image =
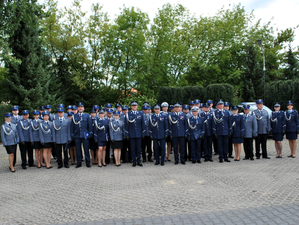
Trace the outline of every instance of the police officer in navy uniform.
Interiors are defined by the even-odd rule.
[[[236,105],[232,107],[232,110],[233,114],[231,115],[232,119],[232,132],[231,139],[232,143],[234,146],[235,153],[235,157],[234,161],[240,161],[241,147],[241,145],[244,141],[244,117],[238,113],[238,108]]]
[[[193,106],[191,110],[194,116],[187,118],[187,122],[188,126],[187,127],[187,131],[188,139],[191,145],[191,154],[192,162],[194,165],[197,161],[197,163],[201,163],[201,141],[204,137],[205,133],[205,128],[204,119],[201,117],[199,117],[199,109],[197,106]]]
[[[258,135],[255,141],[256,147],[256,158],[259,159],[260,159],[261,154],[260,153],[260,146],[262,146],[262,157],[266,159],[270,159],[267,154],[267,138],[269,133],[271,129],[270,120],[268,112],[264,109],[263,108],[263,101],[262,99],[258,99],[256,102],[257,105],[257,109],[252,112],[255,114],[257,121],[257,131]]]
[[[213,124],[212,122],[213,128],[213,134],[214,134],[217,141],[218,148],[219,160],[220,163],[223,163],[223,160],[227,162],[231,162],[228,159],[228,142],[229,136],[232,133],[231,128],[232,123],[231,121],[231,117],[228,111],[223,109],[225,103],[221,100],[219,100],[217,104],[218,109],[217,110],[213,112]]]
[[[151,141],[152,143],[150,136],[150,125],[149,123],[150,113],[148,113],[150,107],[148,103],[144,103],[144,104],[142,107],[143,114],[144,120],[144,127],[145,131],[144,133],[144,137],[142,140],[142,154],[143,162],[146,162],[146,158],[147,158],[149,162],[153,162],[152,157],[152,150]],[[146,153],[148,153],[148,157],[147,157],[146,157]]]
[[[52,121],[49,121],[49,117],[50,113],[47,110],[43,112],[43,120],[40,121],[40,125],[39,134],[41,143],[43,150],[43,157],[45,161],[46,165],[46,168],[49,169],[53,168],[50,163],[51,159],[51,152],[52,150],[52,154],[57,151],[53,145],[54,142],[55,144],[55,130]]]
[[[45,110],[49,112],[49,121],[53,121],[54,119],[54,114],[51,113],[51,106],[52,105],[48,104],[46,105],[45,106]]]
[[[55,130],[55,137],[56,153],[58,161],[58,169],[62,168],[64,166],[65,168],[69,168],[68,161],[68,154],[67,150],[66,145],[68,142],[70,145],[71,140],[70,127],[71,121],[64,116],[64,108],[58,108],[57,113],[58,111],[58,117],[53,121],[53,125]],[[62,153],[63,151],[64,162],[62,162]]]
[[[150,134],[154,144],[154,156],[156,161],[155,165],[159,165],[161,160],[161,166],[164,166],[165,160],[165,140],[167,139],[169,130],[168,128],[168,124],[167,115],[160,113],[160,106],[161,105],[158,104],[154,105],[154,114],[153,114],[149,116]],[[161,154],[161,159],[160,157]]]
[[[181,111],[182,105],[178,102],[174,104],[174,112],[169,114],[170,129],[169,127],[169,129],[172,140],[174,151],[175,161],[175,165],[177,165],[179,161],[178,152],[178,144],[180,147],[180,159],[182,164],[185,165],[185,140],[187,137],[187,122],[186,115],[182,112]]]
[[[298,112],[298,111],[293,109],[294,105],[293,101],[289,100],[287,103],[287,108],[289,109],[285,111],[286,127],[286,139],[288,139],[291,153],[288,157],[293,158],[295,158],[295,156],[297,145],[297,135],[299,132]]]
[[[185,161],[189,160],[189,161],[193,160],[191,158],[191,147],[189,139],[187,138],[185,141]],[[189,105],[188,104],[184,104],[182,108],[183,109],[183,113],[186,115],[186,119],[191,118],[193,115],[189,108]]]
[[[43,120],[42,114],[45,110],[45,107],[44,106],[40,106],[39,109],[40,114],[39,119],[42,120]]]
[[[233,149],[232,136],[229,136],[229,140],[228,151],[228,157],[231,158],[235,158],[231,155],[233,154]],[[224,110],[227,110],[232,117],[233,113],[234,112],[230,111],[229,106],[229,102],[224,102]]]
[[[165,141],[166,141],[166,150],[165,161],[171,162],[170,155],[172,147],[172,143],[169,135],[169,131],[168,134],[168,135]],[[169,114],[168,110],[169,104],[166,102],[162,102],[161,107],[162,109],[161,114],[165,116],[168,124],[168,130],[170,125],[169,122]]]
[[[42,165],[44,168],[43,159],[43,150],[41,145],[39,133],[40,123],[42,120],[39,119],[40,113],[38,110],[33,110],[33,113],[34,119],[31,120],[30,131],[31,138],[33,141],[33,149],[35,149],[35,155],[37,163],[37,167],[40,168],[41,168]]]
[[[26,152],[28,156],[28,161],[29,167],[35,167],[33,157],[33,141],[34,140],[30,139],[30,130],[31,119],[29,119],[29,111],[27,110],[23,110],[22,112],[23,118],[18,122],[17,127],[18,132],[20,140],[20,149],[22,161],[22,168],[25,169],[26,169],[26,162],[27,164],[26,157]]]
[[[124,126],[124,134],[126,138],[130,140],[131,154],[133,165],[131,166],[135,167],[136,165],[143,166],[140,159],[141,157],[141,139],[144,138],[145,129],[144,126],[144,120],[143,113],[138,111],[137,112],[138,103],[137,101],[133,101],[132,100],[131,105],[132,110],[126,114],[126,116]]]
[[[97,154],[98,147],[96,143],[95,144],[94,134],[92,134],[92,136],[89,140],[89,144],[90,154],[92,157],[92,163],[93,165],[97,165]],[[90,118],[92,121],[92,130],[94,131],[95,122],[97,118],[97,113],[96,108],[99,106],[95,105],[90,111]]]
[[[82,166],[81,162],[82,158],[82,154],[81,145],[83,143],[85,158],[86,165],[89,169],[91,167],[90,165],[89,144],[89,140],[91,136],[92,138],[92,122],[89,116],[89,114],[85,113],[84,112],[84,104],[80,101],[77,106],[78,108],[78,113],[73,115],[73,119],[71,123],[71,136],[74,140],[75,138],[76,147],[76,151],[77,163],[76,168],[78,168]]]
[[[12,113],[8,112],[6,113],[5,114],[5,122],[1,127],[1,138],[3,145],[6,149],[7,153],[9,156],[9,164],[10,164],[9,168],[11,172],[15,172],[14,165],[14,156],[16,153],[17,144],[19,143],[19,138],[17,129],[15,124],[11,123],[11,121]]]
[[[12,108],[12,110],[11,123],[17,126],[18,122],[22,119],[24,118],[20,115],[18,115],[19,111],[19,107],[16,105],[15,104]],[[14,154],[14,158],[13,165],[14,167],[16,163],[16,158],[17,154]]]
[[[272,133],[272,138],[275,142],[275,148],[277,153],[276,158],[282,158],[282,144],[281,142],[285,133],[286,127],[286,123],[285,116],[283,111],[280,111],[280,103],[278,102],[277,101],[274,105],[274,112],[273,110],[270,116],[271,129]]]
[[[200,115],[204,120],[205,128],[205,133],[203,141],[204,145],[203,144],[204,152],[205,162],[213,162],[212,155],[212,149],[213,133],[212,128],[213,116],[212,112],[209,111],[209,104],[207,103],[206,102],[203,106],[204,113],[203,111]]]
[[[245,160],[249,160],[247,159],[254,160],[253,145],[253,138],[256,138],[257,136],[257,123],[255,115],[252,113],[250,113],[250,105],[245,105],[243,106],[244,110],[244,141],[243,146],[245,154],[245,157],[242,159]]]
[[[123,141],[123,147],[121,151],[121,153],[122,163],[131,163],[131,153],[130,144],[130,140],[124,138]],[[122,105],[122,112],[119,117],[120,117],[119,119],[124,123],[126,118],[126,114],[128,111],[128,106],[124,105],[123,107]]]
[[[110,164],[111,155],[113,154],[111,150],[111,141],[112,140],[108,139],[106,148],[105,163],[106,164]],[[108,125],[113,119],[113,112],[112,105],[109,103],[107,103],[106,106],[106,111],[107,115],[106,119],[108,120]],[[114,162],[114,157],[113,160]]]

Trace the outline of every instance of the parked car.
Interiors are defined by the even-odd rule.
[[[243,105],[250,105],[250,112],[251,112],[257,109],[257,106],[255,102],[242,102],[241,105],[238,105],[240,114],[244,114]],[[264,105],[263,108],[264,109],[268,112],[269,117],[269,119],[272,113],[272,110],[268,107]]]

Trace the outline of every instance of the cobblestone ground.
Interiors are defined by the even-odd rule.
[[[172,162],[167,162],[164,167],[156,166],[152,163],[144,163],[143,167],[134,168],[129,164],[122,164],[121,168],[110,165],[100,168],[94,165],[90,168],[84,167],[77,169],[73,166],[69,168],[56,169],[57,163],[52,159],[53,169],[35,168],[21,169],[19,150],[16,168],[16,173],[11,173],[8,168],[8,156],[4,148],[0,146],[0,178],[1,182],[0,201],[0,224],[144,224],[299,224],[299,219],[297,215],[299,211],[299,164],[298,158],[288,158],[289,150],[287,141],[283,140],[283,159],[275,159],[275,149],[273,140],[268,140],[268,151],[271,159],[250,160],[219,164],[216,155],[213,163],[209,162],[198,164],[189,163],[176,165]],[[242,151],[241,158],[245,155]]]

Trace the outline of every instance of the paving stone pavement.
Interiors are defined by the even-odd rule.
[[[271,160],[265,159],[225,163],[219,164],[216,155],[213,162],[197,164],[174,165],[173,161],[166,163],[164,167],[156,166],[152,163],[145,163],[143,167],[134,168],[129,164],[122,164],[121,168],[110,165],[100,168],[94,165],[90,168],[84,167],[77,169],[73,166],[68,169],[56,169],[57,163],[52,159],[53,169],[35,168],[21,169],[19,151],[16,169],[16,173],[11,173],[8,168],[8,157],[4,148],[0,146],[0,177],[1,183],[0,190],[0,224],[162,224],[299,224],[299,188],[299,173],[298,158],[288,158],[289,150],[287,141],[283,140],[283,159],[276,159],[273,140],[268,140],[268,150]],[[240,158],[244,157],[243,151]]]

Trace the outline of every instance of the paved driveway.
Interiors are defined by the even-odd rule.
[[[299,224],[298,214],[299,210],[299,158],[286,158],[289,153],[287,140],[283,140],[283,159],[275,159],[274,141],[268,140],[268,149],[270,160],[264,159],[249,161],[243,161],[219,164],[216,155],[213,163],[209,162],[193,165],[190,161],[185,165],[174,165],[173,160],[163,167],[154,165],[154,163],[145,163],[143,167],[134,168],[129,164],[122,164],[121,168],[110,164],[109,166],[100,168],[96,166],[89,168],[84,167],[77,169],[73,166],[68,169],[56,169],[57,163],[52,159],[53,169],[35,168],[21,169],[19,153],[15,174],[11,173],[8,169],[8,157],[4,148],[0,146],[0,224],[57,224],[62,223],[75,224],[202,224]],[[242,151],[241,158],[245,155]]]

